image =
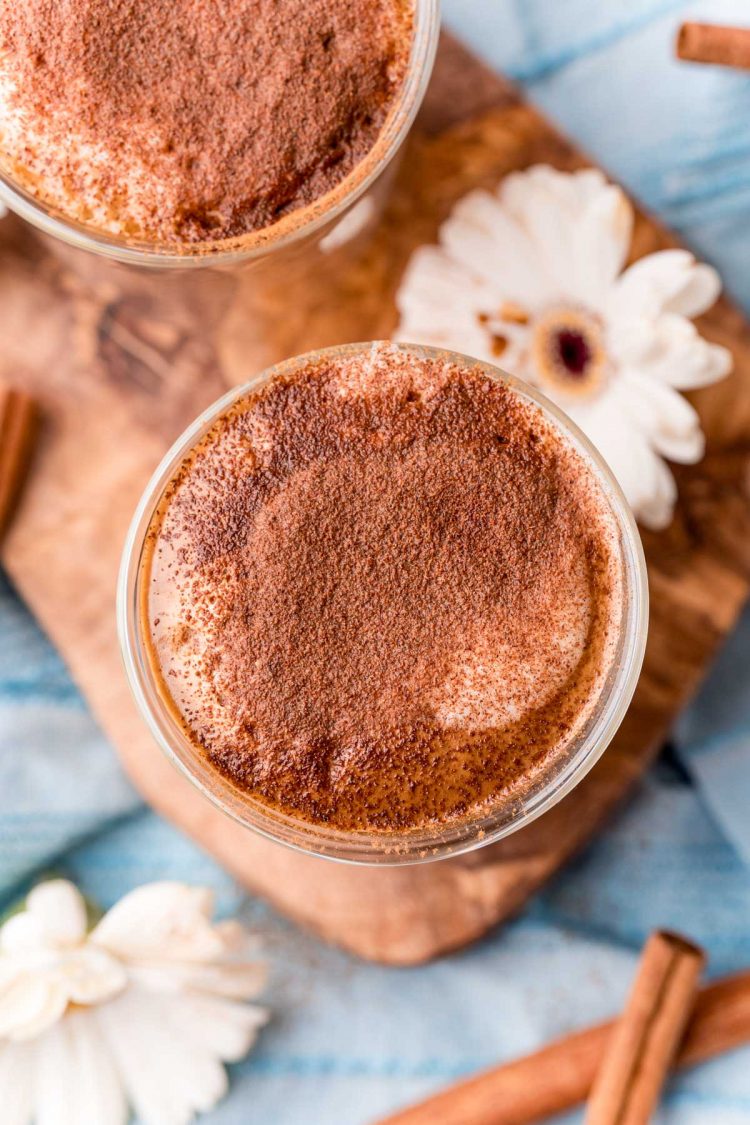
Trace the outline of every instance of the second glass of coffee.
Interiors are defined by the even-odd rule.
[[[71,246],[136,266],[266,265],[282,251],[332,249],[354,235],[379,207],[386,173],[404,139],[425,92],[436,47],[439,22],[436,0],[236,0],[231,4],[195,4],[180,0],[138,0],[120,7],[98,0],[43,7],[0,0],[0,197],[24,218]]]

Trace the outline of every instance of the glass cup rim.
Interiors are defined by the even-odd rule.
[[[569,793],[598,761],[619,727],[636,688],[644,656],[648,619],[648,588],[645,558],[635,519],[614,474],[588,438],[562,410],[523,380],[470,356],[438,348],[405,343],[375,342],[421,357],[447,360],[476,369],[509,386],[516,394],[537,406],[589,462],[609,503],[618,526],[624,574],[624,613],[617,653],[600,701],[559,771],[551,771],[531,792],[485,815],[466,822],[428,831],[384,834],[333,830],[287,816],[243,795],[202,757],[170,712],[156,686],[140,631],[144,541],[165,489],[180,464],[219,417],[238,400],[278,375],[289,374],[304,365],[370,351],[373,341],[324,348],[287,359],[264,370],[211,404],[176,440],[161,461],[143,492],[125,541],[117,587],[117,624],[121,652],[129,685],[141,713],[160,748],[205,797],[233,819],[273,841],[324,858],[365,865],[405,865],[456,856],[497,841],[535,820]]]
[[[69,245],[124,264],[155,269],[183,269],[217,267],[253,262],[281,249],[300,243],[340,216],[362,197],[395,155],[407,135],[423,99],[432,70],[440,31],[440,0],[414,0],[414,31],[407,72],[397,99],[370,151],[338,185],[308,205],[296,209],[270,226],[243,236],[201,243],[193,252],[165,247],[146,241],[130,240],[69,218],[30,193],[5,170],[0,169],[0,202],[35,227]]]

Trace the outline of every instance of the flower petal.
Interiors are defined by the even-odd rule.
[[[652,447],[662,456],[677,462],[686,464],[695,463],[701,459],[705,450],[705,441],[698,414],[689,402],[673,389],[648,377],[638,371],[622,372],[620,378],[630,392],[628,412],[634,425],[643,432]]]
[[[213,964],[184,962],[166,964],[162,961],[151,964],[141,962],[131,969],[131,977],[156,991],[163,990],[174,992],[187,989],[241,1000],[255,998],[264,987],[267,977],[266,965],[258,962],[239,962],[229,961]]]
[[[721,281],[717,272],[710,266],[697,262],[692,254],[683,249],[670,249],[645,256],[629,267],[616,282],[611,297],[613,312],[626,310],[632,314],[645,314],[654,317],[665,311],[689,317],[694,317],[706,311],[716,301],[721,289]]]
[[[693,267],[681,290],[670,300],[665,310],[691,318],[699,316],[711,308],[720,295],[722,286],[720,275],[713,267],[703,263],[696,263]]]
[[[498,304],[504,300],[512,300],[530,308],[537,308],[556,295],[550,288],[550,278],[537,251],[527,234],[510,216],[496,197],[485,191],[474,191],[461,199],[440,229],[440,242],[450,256],[471,274],[491,286]]]
[[[214,900],[210,891],[177,883],[163,882],[145,885],[126,895],[104,916],[91,935],[91,941],[127,961],[158,958],[167,961],[193,960],[198,961],[209,960],[222,956],[222,941],[209,920]]]
[[[90,1012],[74,1012],[66,1019],[71,1035],[78,1065],[78,1079],[79,1103],[81,1107],[79,1119],[80,1125],[117,1125],[128,1120],[128,1108],[124,1090],[112,1056],[101,1034],[95,1009]]]
[[[37,1062],[35,1074],[35,1125],[123,1125],[127,1120],[127,1106],[122,1086],[111,1056],[103,1040],[97,1023],[91,1012],[73,1012],[41,1038],[36,1046]]]
[[[710,343],[700,336],[694,324],[679,315],[665,315],[659,319],[656,328],[658,352],[647,365],[648,373],[679,389],[692,389],[710,385],[725,377],[732,370],[733,360],[731,352],[722,346]]]
[[[0,949],[2,953],[15,956],[48,949],[48,940],[46,931],[41,919],[24,910],[14,915],[5,922],[0,930]]]
[[[215,932],[221,939],[226,953],[240,960],[247,962],[259,956],[263,947],[259,936],[249,931],[236,919],[229,918],[218,922],[215,926]]]
[[[70,1001],[82,1005],[89,1005],[101,1002],[114,996],[127,985],[127,973],[122,964],[105,951],[90,945],[82,949],[74,952],[61,961],[58,972],[67,990]]]
[[[193,1042],[185,1033],[185,1025],[169,1017],[174,997],[152,994],[142,988],[131,988],[97,1010],[97,1018],[112,1052],[130,1100],[145,1125],[188,1125],[195,1113],[209,1111],[227,1091],[227,1078],[222,1065]]]
[[[32,1090],[34,1051],[34,1045],[9,1042],[0,1044],[0,1103],[3,1125],[31,1125],[33,1104],[32,1099]]]
[[[258,1006],[238,1003],[231,1000],[196,995],[189,998],[190,1009],[193,1015],[191,1029],[195,1039],[204,1049],[226,1062],[238,1061],[246,1055],[256,1040],[260,1029],[268,1022],[269,1014],[267,1010]]]
[[[45,950],[29,953],[7,954],[0,959],[0,1036],[16,1039],[32,1038],[40,1034],[63,1016],[70,1003],[89,1005],[109,998],[126,986],[127,978],[124,968],[105,951],[88,945],[56,952]]]
[[[630,421],[627,389],[617,384],[592,402],[568,406],[568,412],[599,449],[618,480],[637,519],[645,526],[655,529],[663,529],[670,522],[676,497],[676,486],[670,471],[651,446],[647,435]]]
[[[641,497],[637,504],[636,515],[643,526],[655,531],[664,530],[672,521],[674,507],[677,497],[677,488],[672,474],[665,463],[654,453],[650,459],[643,461],[643,475],[646,482],[643,488]]]
[[[476,339],[481,346],[485,340],[477,315],[488,302],[480,284],[459,265],[451,260],[443,250],[435,247],[425,247],[415,252],[408,266],[396,297],[396,302],[401,314],[401,321],[394,335],[396,339],[440,345],[444,336],[466,340]]]
[[[268,1021],[269,1012],[264,1008],[219,996],[211,996],[200,992],[184,991],[166,996],[163,1004],[164,1022],[169,1028],[172,1039],[182,1039],[198,1048],[209,1057],[225,1061],[235,1061],[245,1057],[256,1039],[259,1031]]]
[[[462,265],[451,259],[443,248],[432,246],[417,248],[408,263],[395,299],[398,308],[402,316],[408,316],[414,311],[429,310],[434,320],[437,310],[442,315],[451,315],[458,311],[463,316],[469,315],[475,317],[487,302],[491,305],[495,299],[494,291],[489,289]]]
[[[517,341],[524,342],[528,330],[515,325],[498,326],[489,319],[496,315],[502,302],[497,293],[470,275],[464,267],[451,260],[444,250],[434,247],[422,247],[415,252],[408,266],[395,300],[401,313],[401,320],[394,334],[395,340],[443,347],[493,363],[501,362],[508,370],[519,354]],[[501,336],[505,348],[499,354],[496,348]],[[479,316],[488,317],[488,323],[483,325]]]
[[[37,884],[28,896],[26,906],[29,914],[40,922],[49,944],[57,947],[75,945],[85,938],[87,927],[87,918],[85,902],[77,888],[68,880],[58,879]]]
[[[60,1019],[68,1004],[68,993],[62,981],[52,972],[39,972],[34,974],[29,973],[17,978],[5,989],[0,997],[0,1037],[18,1040],[34,1038]]]
[[[599,170],[589,169],[572,174],[561,172],[548,166],[541,165],[506,177],[500,190],[500,198],[517,223],[527,232],[558,299],[577,300],[597,310],[626,260],[632,232],[632,207],[620,188],[608,183]]]

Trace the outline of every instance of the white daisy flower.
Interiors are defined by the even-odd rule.
[[[267,1017],[265,1009],[244,1002],[258,994],[265,980],[264,966],[251,959],[256,950],[248,934],[235,922],[211,924],[211,892],[174,883],[153,883],[129,893],[88,933],[85,901],[71,882],[56,880],[38,885],[29,895],[24,909],[0,927],[0,1104],[3,1125],[124,1125],[131,1107],[145,1125],[187,1125],[197,1112],[209,1111],[227,1091],[224,1062],[239,1060],[248,1052]]]
[[[618,478],[638,519],[646,526],[659,529],[669,524],[677,492],[674,479],[663,459],[692,464],[704,455],[704,438],[696,411],[678,392],[708,385],[727,375],[732,365],[731,352],[702,338],[690,320],[712,306],[721,289],[718,273],[683,250],[667,250],[644,257],[623,271],[631,243],[633,210],[623,192],[595,169],[566,174],[544,165],[507,176],[495,192],[475,191],[461,199],[439,231],[439,246],[420,247],[412,256],[396,298],[401,318],[395,339],[454,349],[497,364],[540,388],[569,414],[600,450]]]

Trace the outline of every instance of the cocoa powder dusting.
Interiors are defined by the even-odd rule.
[[[604,500],[584,463],[535,408],[483,374],[381,346],[369,355],[319,361],[293,376],[277,378],[219,421],[174,481],[153,529],[148,631],[169,692],[189,732],[217,769],[256,799],[307,820],[351,830],[397,831],[464,818],[521,792],[588,717],[612,659],[619,609],[619,556]]]
[[[59,206],[62,197],[85,220],[151,239],[189,243],[238,235],[268,226],[286,213],[311,202],[341,181],[372,147],[405,75],[411,39],[410,0],[234,0],[230,3],[177,0],[0,0],[0,140],[5,162],[26,175],[33,189]]]

